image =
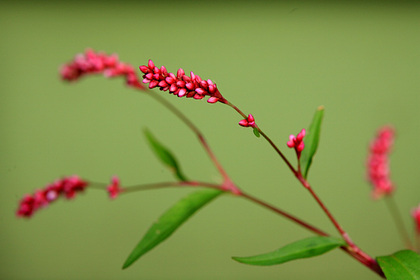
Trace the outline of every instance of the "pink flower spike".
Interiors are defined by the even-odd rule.
[[[111,186],[110,184],[107,188],[107,190],[111,199],[113,199],[117,198],[117,197],[122,190],[120,187],[119,177],[115,176],[112,179]]]
[[[58,199],[60,196],[64,196],[68,199],[74,198],[77,192],[82,192],[87,186],[87,182],[81,179],[77,176],[72,176],[68,177],[65,177],[52,183],[53,184],[48,184],[45,188],[37,191],[32,195],[29,194],[24,196],[24,198],[20,201],[18,209],[16,213],[18,217],[22,217],[29,218],[38,210],[47,206]]]
[[[167,71],[167,70],[163,65],[159,68],[155,66],[153,62],[150,59],[148,65],[139,66],[139,68],[143,74],[143,81],[145,84],[149,84],[149,88],[159,87],[160,91],[168,91],[173,94],[182,97],[198,99],[202,99],[208,95],[208,103],[214,103],[218,102],[227,103],[227,100],[223,98],[215,83],[209,79],[208,80],[204,80],[190,71],[190,77],[186,75],[184,69],[179,68],[176,75]],[[67,74],[69,76],[75,75],[70,71],[73,69],[68,69]],[[162,82],[164,80],[166,84]]]
[[[88,48],[84,54],[79,54],[70,62],[65,65],[63,65],[59,71],[62,79],[68,81],[75,81],[84,76],[94,74],[104,74],[105,77],[109,78],[119,76],[125,77],[126,83],[129,86],[142,90],[146,89],[141,83],[134,71],[134,69],[131,65],[120,62],[117,55],[110,55],[100,52],[96,52]],[[150,71],[148,67],[142,67],[139,69],[144,73],[149,73]]]
[[[376,137],[372,141],[369,147],[369,152],[367,162],[367,174],[368,180],[372,185],[373,189],[371,195],[374,200],[378,199],[386,195],[391,195],[395,189],[395,187],[390,178],[389,158],[389,154],[394,140],[394,129],[388,126],[385,126],[378,130]]]
[[[416,230],[417,235],[420,235],[420,205],[416,208],[412,209],[412,210],[411,214],[414,220],[414,222]]]

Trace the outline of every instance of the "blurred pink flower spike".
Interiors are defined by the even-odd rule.
[[[62,66],[60,70],[61,79],[69,81],[75,81],[86,75],[97,74],[102,74],[108,78],[120,76],[125,77],[126,85],[140,89],[145,89],[145,87],[141,84],[133,66],[119,61],[117,55],[108,55],[102,52],[96,52],[90,49],[87,49],[84,54],[77,54],[74,60]]]
[[[20,201],[19,207],[16,213],[18,217],[22,217],[29,218],[38,210],[47,206],[52,202],[56,200],[61,196],[71,199],[75,197],[77,192],[83,192],[88,183],[81,179],[77,176],[69,176],[71,177],[66,177],[46,186],[44,189],[38,190],[32,195],[28,194]]]
[[[113,199],[117,198],[120,193],[122,192],[122,188],[120,186],[120,182],[118,177],[114,176],[112,179],[111,183],[107,188],[108,193],[110,198]]]
[[[411,213],[414,220],[417,236],[418,234],[420,237],[420,204],[418,207],[413,209]]]
[[[395,189],[395,187],[390,178],[389,158],[389,154],[391,150],[394,139],[394,130],[391,126],[386,126],[379,129],[376,136],[372,141],[369,148],[369,152],[367,162],[367,174],[369,182],[373,185],[372,196],[373,199],[378,199],[386,195],[391,195]]]
[[[239,126],[240,125],[244,127],[251,127],[256,128],[256,125],[254,117],[250,114],[249,114],[247,118],[248,119],[244,119],[239,122]]]
[[[296,137],[294,135],[290,135],[289,137],[289,141],[287,142],[287,146],[290,148],[294,148],[296,152],[298,160],[300,157],[301,153],[305,147],[303,139],[306,133],[306,129],[302,129],[300,133],[298,133]]]

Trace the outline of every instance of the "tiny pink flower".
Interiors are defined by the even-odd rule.
[[[240,125],[244,127],[251,127],[255,128],[256,126],[255,120],[253,116],[250,113],[247,118],[240,121],[239,124]]]
[[[414,220],[416,231],[419,236],[420,234],[420,204],[418,207],[413,209],[411,213]]]
[[[220,102],[227,103],[227,100],[223,98],[216,85],[210,80],[203,80],[192,72],[191,71],[190,76],[185,75],[185,72],[182,68],[178,69],[177,74],[168,73],[166,68],[162,65],[161,68],[156,67],[152,60],[149,60],[148,65],[143,65],[139,67],[140,71],[144,73],[143,78],[143,83],[149,84],[149,88],[152,89],[158,87],[163,91],[169,91],[169,93],[182,97],[197,99],[202,99],[206,96],[209,96],[207,102],[212,103]]]
[[[107,190],[111,199],[116,199],[119,194],[120,193],[122,192],[122,188],[120,186],[120,182],[118,177],[114,176],[111,183],[107,188]]]
[[[287,142],[287,146],[290,148],[294,148],[296,152],[298,159],[300,158],[301,153],[303,150],[305,146],[304,147],[304,143],[303,139],[306,133],[306,129],[302,129],[300,133],[298,133],[296,137],[294,135],[290,135],[289,137],[289,141]]]
[[[28,218],[31,217],[35,210],[35,199],[30,195],[28,194],[24,196],[20,202],[19,207],[16,214],[20,217],[24,217]]]
[[[67,199],[71,199],[75,197],[76,193],[84,191],[84,190],[87,185],[87,183],[79,178],[78,176],[72,176],[70,177],[65,178],[61,181],[63,188],[63,192]]]

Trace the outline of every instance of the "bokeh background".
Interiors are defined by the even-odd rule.
[[[377,276],[339,250],[314,258],[271,267],[253,267],[234,262],[230,256],[248,256],[274,250],[292,241],[311,236],[310,232],[248,201],[228,196],[221,197],[200,211],[171,237],[127,270],[120,270],[124,260],[157,217],[192,189],[169,189],[135,193],[110,201],[105,193],[90,189],[73,201],[60,201],[27,220],[15,218],[15,211],[22,196],[62,176],[76,174],[89,180],[107,183],[116,173],[124,185],[172,180],[172,176],[151,153],[141,131],[146,126],[177,155],[186,174],[191,178],[216,182],[221,179],[191,132],[176,118],[148,96],[125,87],[121,79],[107,80],[101,76],[87,78],[73,84],[62,83],[58,76],[58,67],[89,47],[118,55],[120,59],[137,66],[145,64],[150,59],[174,72],[180,67],[216,82],[223,95],[247,113],[253,113],[261,128],[293,159],[294,153],[285,146],[289,135],[307,127],[318,105],[326,106],[321,142],[309,178],[318,193],[358,245],[373,256],[390,254],[402,248],[402,243],[383,201],[371,201],[369,185],[365,182],[365,161],[368,144],[378,127],[388,123],[394,125],[398,134],[392,159],[392,177],[398,188],[395,197],[410,233],[414,227],[408,212],[420,202],[420,173],[418,167],[420,131],[420,7],[417,1],[355,1],[347,3],[332,1],[267,2],[241,1],[184,2],[168,1],[2,1],[0,5],[0,113],[1,143],[0,180],[2,191],[0,198],[0,279],[345,279],[379,279]],[[251,130],[238,127],[240,116],[227,106],[171,96],[165,93],[156,92],[181,109],[205,134],[212,148],[235,182],[245,190],[334,234],[335,230],[309,195],[294,179],[287,168],[264,140],[254,137]]]

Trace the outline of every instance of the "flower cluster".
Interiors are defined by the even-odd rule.
[[[306,133],[306,129],[302,129],[300,133],[298,133],[296,137],[294,135],[290,135],[289,137],[289,141],[287,142],[287,146],[290,148],[294,148],[296,152],[298,160],[300,158],[301,152],[302,152],[304,148],[304,144],[303,139]]]
[[[413,209],[412,212],[412,216],[414,219],[417,234],[419,234],[420,236],[420,204],[418,207]]]
[[[372,197],[375,199],[379,199],[384,195],[389,195],[393,192],[394,188],[394,184],[390,181],[389,158],[388,158],[394,139],[394,131],[390,126],[385,126],[378,131],[376,136],[371,143],[369,149],[369,153],[367,161],[367,166],[368,178],[369,182],[373,185]]]
[[[239,126],[240,125],[244,127],[251,127],[255,128],[256,126],[255,120],[253,116],[250,113],[247,118],[248,119],[244,119],[239,122]]]
[[[123,192],[122,191],[122,189],[120,186],[120,182],[118,177],[114,176],[111,181],[111,183],[107,188],[107,190],[111,199],[114,199],[118,197],[119,193]]]
[[[77,192],[81,192],[87,187],[87,182],[84,181],[77,176],[69,176],[71,177],[66,177],[46,186],[45,188],[37,191],[32,195],[27,194],[20,202],[19,207],[17,211],[17,216],[29,218],[39,209],[48,206],[52,202],[56,200],[61,196],[65,196],[68,200],[74,198]]]
[[[102,73],[106,77],[124,76],[126,80],[127,85],[141,89],[145,88],[140,82],[136,74],[133,66],[123,63],[119,61],[117,55],[110,55],[100,52],[98,53],[88,48],[84,54],[79,54],[75,56],[74,60],[61,67],[60,72],[62,79],[70,81],[74,81],[85,75]]]
[[[167,72],[167,69],[163,65],[159,68],[155,66],[151,59],[150,59],[147,66],[140,66],[139,69],[144,73],[143,78],[143,83],[148,83],[150,89],[158,87],[163,91],[169,91],[171,93],[180,97],[186,96],[188,98],[201,99],[209,95],[207,102],[211,103],[220,102],[225,103],[228,101],[223,98],[215,84],[210,79],[206,80],[201,79],[200,77],[191,72],[191,77],[185,75],[184,70],[180,68],[177,72],[177,75]]]

